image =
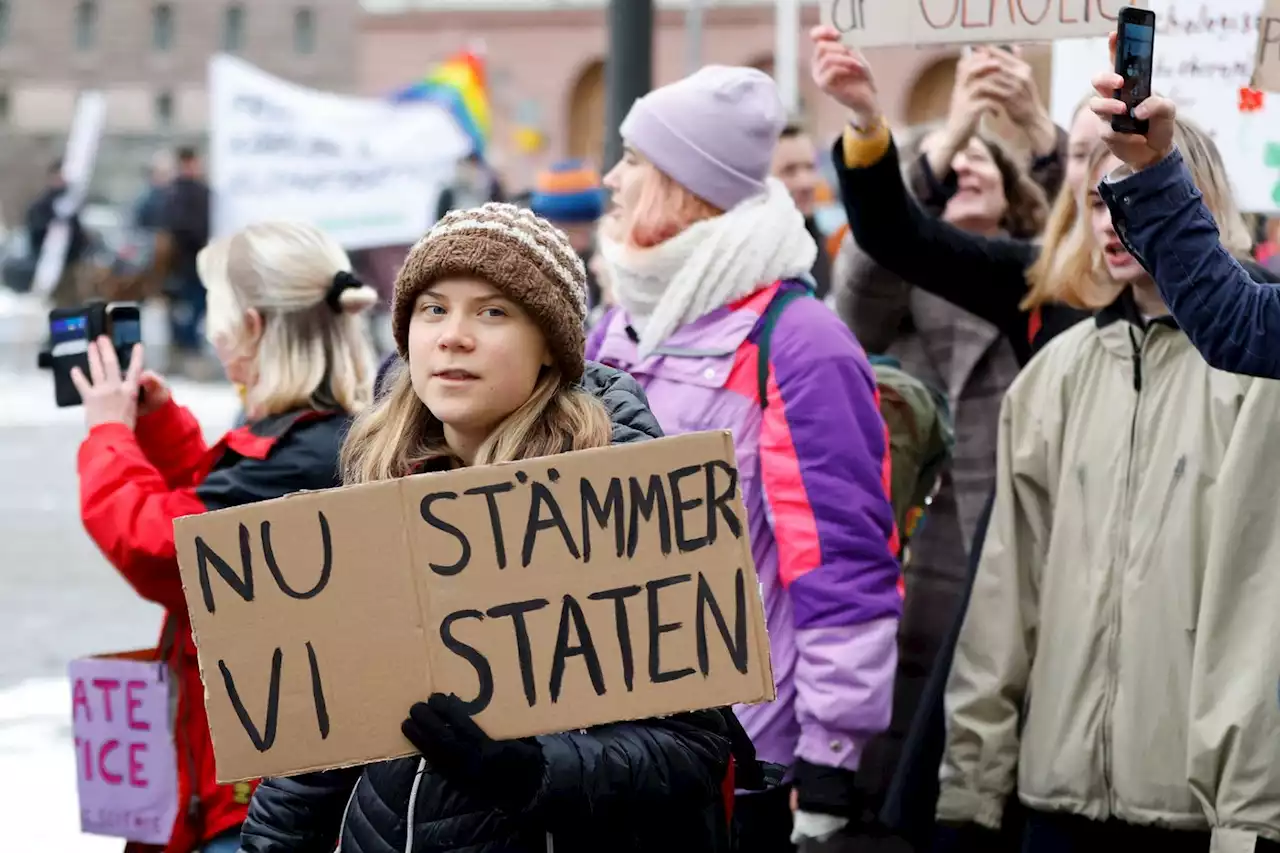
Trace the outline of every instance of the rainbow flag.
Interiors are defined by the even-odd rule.
[[[450,112],[464,132],[472,139],[474,152],[483,157],[491,131],[491,111],[487,92],[483,59],[469,51],[464,51],[444,61],[423,79],[407,86],[392,94],[392,100],[399,103],[428,101],[440,104]]]

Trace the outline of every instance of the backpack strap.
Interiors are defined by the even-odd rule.
[[[757,340],[758,397],[762,409],[768,409],[768,382],[772,335],[784,309],[793,301],[800,298],[809,298],[812,294],[806,289],[788,289],[776,295],[767,308],[761,322],[761,327]]]

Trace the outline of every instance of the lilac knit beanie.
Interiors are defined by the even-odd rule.
[[[621,135],[625,142],[683,187],[721,210],[729,210],[744,200],[765,191],[765,180],[769,173],[773,152],[787,118],[772,77],[755,68],[708,65],[686,78],[653,91],[636,101],[621,126]]]

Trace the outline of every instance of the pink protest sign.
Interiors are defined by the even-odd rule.
[[[73,660],[69,668],[72,691],[73,726],[82,832],[117,837],[149,844],[167,844],[178,810],[176,759],[170,720],[168,670],[153,660],[154,651],[117,656]]]

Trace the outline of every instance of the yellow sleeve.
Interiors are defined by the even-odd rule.
[[[890,130],[886,122],[881,117],[872,128],[866,131],[860,131],[848,123],[843,133],[842,142],[844,165],[849,169],[870,167],[880,161],[889,150],[892,139]]]

